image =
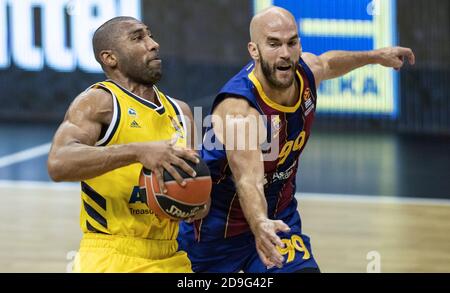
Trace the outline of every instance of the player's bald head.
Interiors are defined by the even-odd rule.
[[[141,22],[133,17],[124,16],[120,16],[109,20],[99,27],[95,32],[93,38],[93,48],[96,60],[103,66],[100,56],[101,52],[105,50],[113,50],[117,43],[118,37],[122,35],[123,33],[124,24],[130,22]]]
[[[296,21],[294,17],[289,11],[285,9],[280,7],[273,6],[263,10],[254,16],[251,22],[250,27],[250,32],[251,42],[258,43],[267,31],[274,30],[279,30],[289,28],[293,28],[297,32],[297,26]]]

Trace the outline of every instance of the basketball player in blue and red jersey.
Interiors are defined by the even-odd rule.
[[[213,120],[212,128],[207,130],[202,147],[202,156],[209,166],[213,179],[212,202],[208,216],[193,223],[181,223],[179,241],[183,250],[187,251],[195,272],[320,272],[318,265],[314,259],[309,238],[303,234],[295,197],[297,168],[299,157],[309,138],[315,114],[317,97],[316,90],[321,81],[339,77],[355,69],[370,64],[376,64],[397,69],[401,69],[405,56],[412,65],[416,61],[411,49],[397,47],[365,52],[330,51],[320,56],[302,52],[296,21],[291,13],[281,8],[273,7],[256,14],[250,25],[251,41],[247,47],[253,60],[226,84],[217,96],[212,107]],[[236,149],[234,141],[241,135],[251,138],[243,129],[253,121],[257,121],[265,116],[264,140],[272,142],[279,139],[279,150],[274,160],[265,160],[263,146],[252,148],[247,140],[244,148]],[[213,142],[218,140],[223,148],[209,148],[206,142]],[[240,129],[236,134],[226,132],[234,129]]]

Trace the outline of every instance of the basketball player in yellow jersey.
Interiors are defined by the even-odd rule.
[[[93,39],[94,52],[108,79],[95,84],[77,97],[68,110],[64,121],[56,132],[48,161],[48,171],[53,181],[81,181],[81,211],[80,224],[84,234],[74,266],[75,272],[191,272],[191,265],[185,252],[178,251],[177,239],[179,222],[157,217],[147,206],[146,199],[139,196],[139,176],[142,165],[154,172],[163,187],[162,174],[165,168],[182,186],[186,184],[173,166],[179,167],[195,178],[195,172],[183,159],[198,162],[197,153],[187,148],[186,143],[194,128],[187,129],[186,119],[193,122],[192,113],[188,105],[163,94],[155,85],[160,79],[162,74],[159,47],[146,25],[131,17],[117,17],[103,24],[95,33]]]

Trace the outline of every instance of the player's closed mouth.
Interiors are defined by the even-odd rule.
[[[155,59],[151,59],[148,61],[148,65],[149,64],[153,62],[161,62],[161,59],[157,58],[153,58]]]

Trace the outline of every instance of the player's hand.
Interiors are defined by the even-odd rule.
[[[198,154],[192,150],[184,148],[176,147],[174,139],[169,141],[165,141],[144,143],[138,144],[137,159],[146,168],[152,171],[156,175],[159,185],[165,194],[167,190],[164,183],[163,176],[164,168],[175,179],[178,184],[184,187],[187,184],[174,167],[175,165],[194,178],[196,173],[183,159],[185,159],[197,164],[199,161]]]
[[[289,232],[290,230],[289,226],[282,221],[278,220],[271,220],[266,218],[258,222],[252,229],[255,237],[256,244],[256,248],[259,256],[264,265],[270,268],[276,266],[280,269],[283,265],[284,258],[276,247],[284,248],[285,244],[281,240],[277,234],[277,232]]]
[[[405,58],[406,57],[410,65],[415,65],[415,56],[413,52],[410,48],[396,47],[389,47],[373,51],[376,63],[386,67],[394,68],[396,70],[400,70],[403,66]]]

